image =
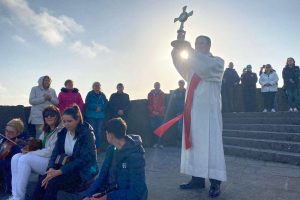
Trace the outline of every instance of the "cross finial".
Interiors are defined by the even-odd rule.
[[[192,16],[193,15],[193,11],[189,12],[190,13],[186,12],[186,10],[187,6],[185,6],[181,9],[183,10],[181,14],[180,13],[179,17],[174,19],[174,23],[178,21],[182,23],[181,24],[179,30],[183,30],[185,21],[189,18],[188,17]]]

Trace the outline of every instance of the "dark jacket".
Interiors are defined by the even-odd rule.
[[[74,146],[72,157],[70,162],[60,168],[63,174],[75,173],[79,173],[82,181],[88,181],[96,176],[98,172],[98,168],[96,160],[96,154],[95,139],[92,127],[88,123],[78,124],[75,135],[77,139]],[[57,168],[55,161],[58,155],[65,154],[65,150],[64,147],[67,130],[68,129],[64,128],[58,133],[58,138],[56,144],[49,161],[48,168]]]
[[[287,88],[294,88],[298,87],[299,81],[299,79],[300,71],[298,66],[294,66],[291,68],[286,66],[286,68],[285,66],[282,72],[282,76],[284,80],[284,87]],[[290,81],[291,78],[294,82],[294,83]]]
[[[241,79],[242,87],[245,89],[255,89],[256,87],[257,79],[258,81],[257,77],[256,73],[255,73],[248,71],[246,72],[241,75]]]
[[[233,87],[240,82],[240,78],[235,69],[229,68],[227,68],[224,73],[222,83],[222,87]]]
[[[130,102],[129,95],[125,93],[114,93],[110,96],[109,103],[109,111],[111,115],[112,118],[117,117],[119,117],[118,112],[119,110],[123,110],[124,112],[124,114],[126,117],[130,108]]]
[[[85,101],[85,107],[86,117],[89,118],[103,119],[105,116],[105,111],[107,107],[108,103],[108,101],[104,93],[103,92],[97,93],[93,90],[87,94]],[[101,110],[100,112],[96,112],[98,106]]]
[[[186,89],[185,88],[182,90],[178,88],[178,89],[175,90],[172,95],[172,98],[174,109],[176,113],[176,115],[183,113],[184,110],[185,98]]]
[[[145,167],[144,150],[140,136],[136,135],[126,135],[126,141],[127,141],[121,150],[117,150],[114,146],[110,146],[107,148],[105,160],[104,161],[100,173],[98,177],[94,183],[88,190],[84,192],[84,196],[91,196],[96,193],[100,192],[106,189],[110,185],[117,184],[118,188],[117,190],[110,192],[107,196],[107,200],[146,200],[148,193],[147,187],[145,181]]]

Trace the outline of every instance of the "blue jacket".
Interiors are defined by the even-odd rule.
[[[87,95],[85,101],[85,107],[86,117],[88,118],[92,118],[101,119],[105,118],[105,111],[108,104],[108,101],[104,93],[100,92],[99,94],[97,93],[92,90]],[[101,110],[101,112],[96,112],[97,108],[98,106]]]
[[[96,193],[100,192],[104,190],[111,185],[117,184],[118,188],[117,190],[110,192],[107,196],[107,200],[146,200],[148,193],[147,187],[145,181],[145,168],[144,149],[142,146],[142,141],[140,136],[136,135],[126,135],[126,143],[121,150],[117,150],[114,146],[109,146],[106,152],[106,156],[99,175],[97,179],[89,189],[84,192],[84,196],[91,196]]]
[[[95,139],[92,127],[87,123],[77,125],[75,136],[77,139],[74,146],[72,157],[70,162],[60,168],[63,174],[75,173],[79,173],[82,181],[88,181],[92,179],[97,175],[98,171],[98,167],[96,159],[96,154]],[[66,153],[64,147],[67,130],[68,129],[64,128],[57,134],[57,140],[56,144],[49,161],[48,168],[57,168],[55,161],[58,155]]]

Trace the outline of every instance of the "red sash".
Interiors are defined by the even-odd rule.
[[[193,102],[193,98],[195,90],[201,80],[201,78],[196,74],[194,74],[191,80],[189,87],[185,104],[184,113],[180,115],[179,115],[165,123],[156,129],[154,132],[157,136],[162,137],[164,134],[169,128],[183,117],[184,117],[184,129],[185,145],[185,149],[188,149],[192,147],[191,137],[190,136],[191,116],[191,111]]]
[[[188,149],[192,147],[192,143],[190,135],[191,123],[191,111],[193,103],[193,99],[195,90],[201,80],[201,79],[197,74],[194,74],[192,78],[190,83],[188,92],[185,105],[184,112],[184,129],[185,145],[185,149]]]

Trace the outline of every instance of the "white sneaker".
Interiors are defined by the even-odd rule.
[[[289,112],[293,112],[293,109],[291,108],[289,108]]]
[[[158,144],[154,144],[153,147],[154,148],[158,148]]]
[[[298,112],[298,109],[296,108],[293,109],[294,112]]]
[[[267,112],[267,109],[265,109],[261,112]]]
[[[165,147],[163,145],[159,145],[159,148],[162,149]]]
[[[270,110],[272,111],[270,112],[276,112],[274,108]]]

